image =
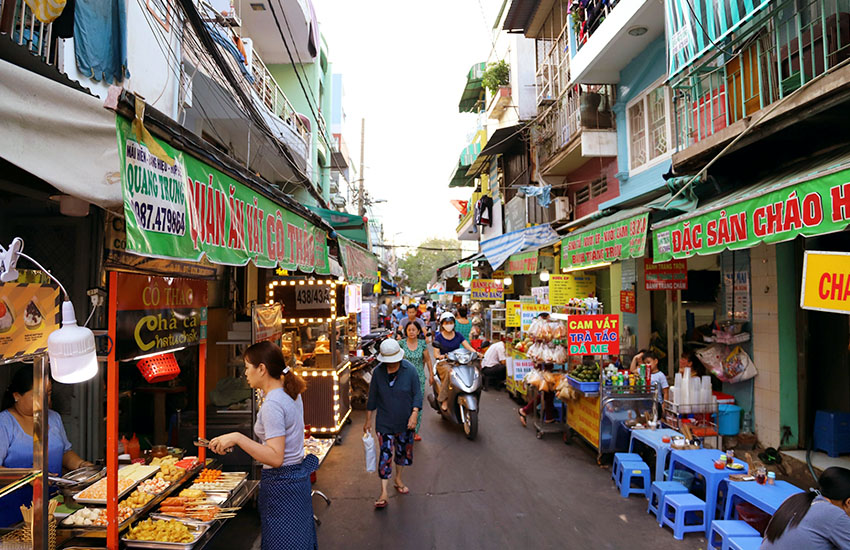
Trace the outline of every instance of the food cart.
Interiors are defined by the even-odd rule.
[[[337,436],[351,413],[350,394],[350,373],[349,344],[353,339],[356,345],[356,324],[350,323],[345,311],[345,283],[335,279],[323,278],[300,279],[288,278],[270,281],[268,285],[268,301],[281,304],[283,330],[281,346],[287,360],[307,382],[307,389],[303,396],[305,426],[309,426],[312,434]]]

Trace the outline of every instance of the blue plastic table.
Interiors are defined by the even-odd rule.
[[[680,432],[667,428],[653,430],[651,429],[632,429],[629,448],[629,453],[633,452],[636,440],[651,448],[656,452],[655,481],[664,481],[664,468],[667,456],[669,454],[671,444],[662,442],[662,438],[666,437],[683,436]]]
[[[738,499],[750,503],[768,514],[773,515],[782,503],[790,496],[804,491],[794,485],[785,481],[776,481],[774,485],[760,485],[754,481],[725,481],[728,486],[723,519],[735,519],[736,514],[733,500]]]
[[[743,469],[734,471],[726,468],[719,470],[714,467],[714,463],[723,453],[716,449],[678,450],[672,449],[670,455],[670,464],[668,470],[668,479],[673,479],[673,473],[679,466],[701,475],[706,479],[706,502],[707,506],[706,537],[710,532],[711,523],[715,519],[718,491],[720,483],[728,478],[728,476],[734,473],[742,474],[747,473],[747,464],[735,458],[736,463],[742,465]]]

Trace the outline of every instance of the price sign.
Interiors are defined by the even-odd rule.
[[[527,374],[533,369],[534,365],[534,361],[530,359],[514,359],[514,380],[518,381],[522,381]]]
[[[521,302],[518,300],[508,300],[506,303],[506,327],[521,327]]]
[[[521,329],[524,333],[529,329],[531,324],[541,313],[552,313],[549,304],[531,304],[523,303],[521,306]]]
[[[576,274],[554,275],[550,275],[549,286],[549,303],[553,305],[566,305],[569,300],[573,298],[585,298],[595,294],[596,288],[596,279],[594,274]]]
[[[298,287],[295,293],[297,310],[322,309],[330,309],[330,287],[325,285],[318,286],[308,286]]]

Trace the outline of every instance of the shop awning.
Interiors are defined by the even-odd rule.
[[[484,71],[486,70],[486,63],[477,63],[471,67],[468,73],[466,83],[458,107],[460,112],[479,112],[483,109],[484,103],[484,89],[482,81]]]
[[[126,235],[126,251],[144,256],[196,261],[205,256],[210,262],[221,265],[242,266],[252,260],[257,267],[285,269],[327,275],[330,271],[326,232],[267,196],[213,167],[149,134],[140,144],[127,119],[113,116],[113,123],[117,128],[121,188],[123,195]],[[156,155],[153,148],[158,146],[161,152]]]
[[[504,154],[514,148],[517,143],[521,141],[525,124],[518,124],[508,127],[497,129],[489,139],[486,146],[480,152],[480,156],[493,156],[499,154]]]
[[[392,282],[382,277],[381,280],[382,288],[385,289],[396,290],[397,286]]]
[[[341,258],[346,277],[349,281],[359,284],[364,283],[375,284],[379,282],[378,269],[378,261],[375,255],[350,240],[343,237],[338,237]]]
[[[362,216],[310,206],[308,208],[323,218],[337,233],[358,243],[365,246],[368,245],[368,236],[366,223]]]
[[[526,249],[538,247],[557,239],[557,234],[548,223],[507,233],[481,243],[481,250],[494,270],[499,268],[511,255]]]
[[[593,222],[583,228],[568,235],[561,241],[561,268],[570,268],[590,266],[602,263],[618,261],[631,258],[638,258],[644,256],[648,225],[649,210],[645,206],[621,211]]]
[[[794,239],[798,235],[815,236],[844,230],[850,222],[850,152],[821,159],[805,167],[786,171],[708,202],[693,212],[656,223],[652,228],[653,261],[657,263],[672,259],[719,253],[724,250],[736,250],[750,248],[762,243],[777,243]]]
[[[48,183],[61,192],[105,208],[118,207],[123,203],[119,172],[120,164],[115,132],[115,114],[105,109],[101,99],[5,61],[0,61],[0,156]]]
[[[510,5],[509,11],[505,17],[502,29],[510,33],[524,33],[526,30],[531,19],[540,3],[540,0],[513,0]]]

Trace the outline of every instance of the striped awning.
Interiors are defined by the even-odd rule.
[[[511,255],[524,250],[538,247],[558,240],[558,236],[548,223],[511,232],[480,243],[481,250],[494,270],[499,268]]]
[[[484,89],[482,81],[484,72],[486,69],[486,63],[477,63],[470,68],[467,77],[467,81],[458,106],[460,112],[479,112],[483,110],[484,106]]]

